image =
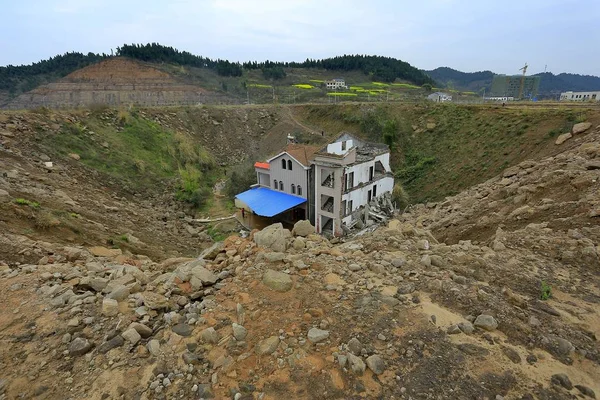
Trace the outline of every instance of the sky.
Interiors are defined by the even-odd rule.
[[[70,51],[108,53],[125,43],[141,43],[156,42],[207,57],[243,61],[253,60],[302,61],[308,58],[323,58],[346,54],[365,54],[395,57],[426,70],[446,66],[467,72],[491,70],[497,73],[520,74],[519,70],[527,61],[530,73],[549,71],[600,75],[600,0],[279,0],[0,0],[3,18],[0,27],[0,66],[27,64]]]

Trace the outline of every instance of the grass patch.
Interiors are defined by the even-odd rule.
[[[40,204],[38,202],[29,200],[22,198],[18,198],[14,200],[14,203],[20,205],[28,206],[35,209],[40,208]]]
[[[252,88],[268,88],[268,89],[272,88],[272,85],[260,84],[253,83],[249,83],[248,85],[247,83],[247,87]]]
[[[546,282],[542,281],[541,283],[540,292],[540,299],[545,301],[551,298],[551,286],[549,286]]]
[[[359,95],[355,93],[339,92],[331,92],[326,94],[328,95],[326,96],[344,97],[355,97]]]

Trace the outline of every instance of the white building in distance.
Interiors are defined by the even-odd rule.
[[[452,95],[447,94],[447,93],[440,92],[436,92],[427,96],[427,99],[431,101],[438,102],[448,102],[452,101]]]
[[[600,101],[600,91],[580,92],[567,91],[560,94],[560,101],[592,101],[590,102],[596,101]]]
[[[327,90],[331,90],[348,89],[348,87],[345,82],[346,81],[342,78],[333,78],[335,79],[323,81]]]

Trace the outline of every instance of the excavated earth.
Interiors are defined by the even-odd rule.
[[[370,233],[352,238],[329,239],[316,235],[309,223],[299,222],[291,232],[275,224],[244,238],[234,235],[203,250],[189,241],[190,258],[181,258],[185,234],[179,244],[152,216],[160,205],[134,198],[123,200],[115,188],[97,186],[97,190],[76,195],[65,191],[87,222],[86,209],[114,207],[113,223],[127,227],[136,240],[153,245],[114,250],[97,241],[65,243],[49,235],[42,240],[15,229],[14,209],[28,208],[13,201],[23,192],[43,194],[48,180],[78,180],[75,166],[58,177],[0,150],[1,170],[10,172],[0,178],[0,290],[4,295],[0,315],[0,398],[79,399],[454,399],[592,399],[600,395],[600,127],[591,127],[574,137],[568,150],[551,158],[522,162],[495,178],[439,203],[415,206]],[[108,221],[98,226],[89,222],[88,230],[110,228]],[[170,245],[176,257],[167,258]],[[54,191],[48,198],[62,197]]]

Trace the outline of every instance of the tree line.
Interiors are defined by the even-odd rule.
[[[360,55],[347,55],[318,60],[309,58],[302,62],[275,62],[271,61],[242,63],[219,59],[215,60],[156,43],[142,44],[126,44],[116,49],[116,55],[148,62],[160,62],[213,70],[221,76],[237,77],[242,75],[244,70],[262,70],[264,78],[275,80],[284,78],[286,74],[283,68],[294,68],[323,69],[342,72],[360,70],[374,81],[392,82],[396,79],[406,80],[419,85],[427,83],[434,84],[433,79],[416,68],[403,61],[389,57]],[[40,85],[63,77],[76,70],[108,58],[113,55],[89,53],[68,52],[30,65],[0,67],[0,90],[5,90],[14,95],[30,90]]]

